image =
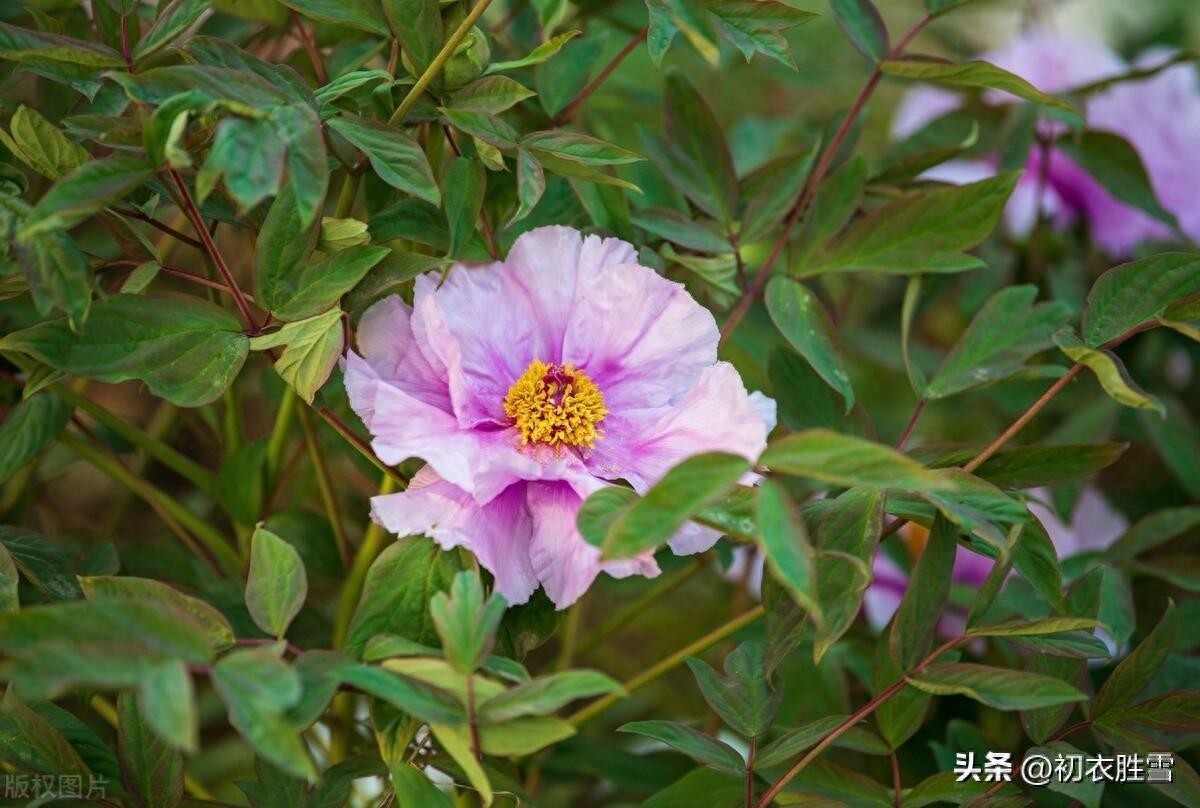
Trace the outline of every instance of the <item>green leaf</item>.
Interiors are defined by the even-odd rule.
[[[369,244],[370,240],[369,228],[366,222],[351,218],[322,217],[320,227],[320,235],[318,246],[324,252],[340,252],[350,248],[363,246]]]
[[[195,297],[115,295],[94,305],[87,322],[74,333],[65,319],[45,322],[0,338],[0,349],[20,351],[65,372],[109,383],[138,379],[146,383],[152,393],[181,407],[199,406],[217,399],[239,371],[250,347],[238,320],[226,311]]]
[[[315,781],[317,774],[296,726],[287,718],[287,710],[298,702],[301,696],[301,685],[297,674],[266,647],[236,650],[220,659],[212,669],[211,677],[213,684],[228,708],[229,721],[262,758],[293,776]]]
[[[541,199],[546,189],[546,181],[542,165],[534,154],[524,149],[518,149],[516,165],[518,208],[508,223],[510,225],[525,218],[536,206]]]
[[[1101,347],[1133,328],[1157,317],[1173,302],[1200,292],[1200,256],[1181,253],[1165,253],[1114,267],[1100,276],[1089,292],[1083,318],[1083,334],[1086,345],[1093,348]]]
[[[719,740],[704,734],[687,725],[671,721],[650,720],[627,723],[621,726],[617,731],[643,736],[659,741],[709,767],[736,776],[743,776],[745,772],[745,765],[740,754],[730,746]]]
[[[1137,704],[1108,710],[1103,723],[1111,726],[1128,727],[1160,733],[1180,733],[1200,731],[1200,692],[1192,690],[1168,693]]]
[[[529,755],[571,737],[576,733],[573,725],[561,719],[547,716],[527,716],[509,720],[500,724],[480,726],[479,730],[481,751],[485,754],[503,756],[520,756]]]
[[[345,331],[341,321],[342,311],[333,307],[324,313],[286,324],[277,332],[252,338],[249,346],[254,350],[265,350],[284,345],[284,349],[274,363],[276,371],[300,396],[306,403],[311,405],[317,392],[329,378],[345,346]]]
[[[1086,478],[1115,462],[1127,448],[1127,443],[1098,443],[1094,444],[1031,444],[1002,451],[990,458],[975,471],[976,475],[999,487],[1009,489],[1025,489],[1054,485],[1076,479]]]
[[[25,245],[15,241],[14,246],[37,311],[44,316],[56,308],[66,314],[71,325],[79,325],[85,320],[90,310],[93,284],[93,274],[84,253],[65,232],[50,232],[34,235]]]
[[[294,187],[296,207],[302,224],[306,225],[318,218],[323,206],[328,187],[329,170],[321,122],[315,111],[308,104],[296,103],[276,108],[271,115],[279,137],[287,141],[289,147],[287,162],[289,180]]]
[[[164,47],[190,27],[210,5],[209,0],[175,0],[159,10],[157,18],[149,29],[144,33],[132,52],[132,57],[136,62]]]
[[[1062,575],[1055,546],[1043,526],[1034,519],[1023,526],[1022,535],[1014,554],[1014,567],[1058,612],[1064,608],[1062,581]]]
[[[1035,285],[1006,287],[993,295],[975,317],[928,384],[926,394],[929,399],[943,398],[1007,378],[1021,371],[1030,357],[1053,346],[1053,334],[1065,325],[1071,314],[1068,306],[1060,300],[1033,305],[1039,291]]]
[[[436,205],[441,203],[441,195],[432,171],[424,152],[416,141],[401,129],[365,119],[345,115],[331,118],[327,123],[330,127],[344,137],[367,156],[375,173],[385,182],[393,187]]]
[[[817,150],[813,149],[798,155],[788,155],[774,160],[755,172],[754,177],[763,176],[760,189],[748,198],[738,237],[739,244],[752,244],[772,233],[786,220],[788,213],[797,201],[810,172]],[[749,194],[749,182],[743,182],[743,192]],[[769,5],[758,0],[754,0],[753,5]]]
[[[18,612],[0,613],[0,651],[8,657],[0,668],[4,678],[18,685],[22,693],[31,698],[52,698],[75,686],[116,687],[135,687],[162,662],[177,660],[202,664],[209,662],[215,649],[203,627],[184,611],[166,604],[124,600],[72,601],[26,608]]]
[[[763,552],[773,574],[785,587],[796,601],[819,622],[821,615],[816,589],[815,563],[805,524],[796,512],[786,490],[778,483],[767,477],[759,485],[756,513]]]
[[[436,739],[453,760],[463,771],[471,785],[478,791],[479,798],[485,808],[489,807],[493,800],[493,791],[488,776],[474,754],[468,732],[465,728],[435,724],[431,724],[430,729]]]
[[[178,804],[183,794],[184,765],[182,755],[178,750],[163,742],[149,726],[138,707],[136,698],[131,694],[122,692],[117,701],[118,727],[118,746],[123,782],[130,795],[138,804],[147,808],[172,808]]]
[[[243,213],[251,210],[267,197],[277,194],[284,183],[286,156],[286,142],[277,136],[272,120],[227,117],[218,124],[214,141],[203,164],[197,173],[195,182],[197,199],[202,202],[208,198],[218,181],[223,178],[226,191]],[[294,191],[290,191],[288,198],[295,204]]]
[[[1026,100],[1062,111],[1078,118],[1079,112],[1073,106],[1057,98],[1042,92],[1019,76],[985,61],[973,61],[960,64],[926,58],[915,57],[903,59],[890,59],[879,65],[883,73],[894,77],[933,82],[954,87],[961,87],[1000,90]]]
[[[761,749],[756,757],[756,766],[765,769],[788,764],[807,749],[814,745],[845,721],[847,716],[835,715],[816,720],[797,728],[786,732]]]
[[[122,57],[117,51],[104,45],[50,33],[21,28],[5,23],[0,23],[0,59],[30,63],[37,65],[45,63],[94,68],[113,68],[126,66]]]
[[[4,545],[0,543],[0,612],[15,612],[20,608],[18,592],[19,584],[18,570],[11,555]]]
[[[719,0],[706,4],[706,9],[717,18],[719,29],[742,53],[748,62],[755,52],[760,52],[794,69],[795,65],[782,32],[808,22],[816,16],[781,2],[757,0]]]
[[[416,77],[428,69],[440,49],[445,38],[441,10],[438,0],[383,0],[382,4],[384,13],[406,60],[405,64]]]
[[[555,129],[530,133],[521,137],[520,142],[521,147],[542,154],[549,154],[562,159],[595,166],[632,163],[644,159],[631,151],[584,134]]]
[[[959,272],[982,267],[981,260],[964,253],[985,240],[994,229],[1018,178],[1017,173],[1006,173],[978,182],[911,193],[855,222],[808,265],[799,268],[804,275],[859,271],[898,274]]]
[[[1058,679],[1036,674],[969,663],[940,663],[931,665],[919,672],[906,676],[907,681],[916,688],[935,695],[964,695],[1000,710],[1024,710],[1086,700],[1086,696],[1075,688]]]
[[[542,64],[558,53],[567,42],[583,33],[577,29],[558,34],[545,41],[536,47],[526,56],[516,60],[501,62],[492,62],[487,68],[484,75],[488,76],[510,70]]]
[[[1104,642],[1090,632],[1077,632],[1069,631],[1057,634],[1030,636],[1022,635],[1009,638],[1015,643],[1040,654],[1069,659],[1107,659],[1110,653]]]
[[[459,555],[453,551],[443,551],[433,541],[419,537],[400,538],[389,546],[375,559],[368,571],[362,594],[350,625],[345,644],[345,653],[358,658],[373,635],[388,633],[399,635],[413,641],[426,644],[436,639],[437,635],[428,611],[428,604],[434,593],[448,589],[455,573],[464,568]]]
[[[1049,635],[1095,629],[1100,624],[1092,618],[1072,617],[1049,617],[1032,620],[1009,622],[970,628],[965,634],[974,637],[1020,637]]]
[[[305,16],[322,23],[330,23],[382,36],[390,36],[391,33],[378,3],[371,0],[287,0],[283,4]]]
[[[718,452],[711,452],[692,457],[675,466],[641,498],[617,515],[599,543],[604,559],[627,558],[655,549],[674,535],[691,516],[720,499],[750,468],[750,464],[744,457]],[[598,537],[583,535],[591,541]]]
[[[90,779],[91,773],[79,754],[56,727],[24,703],[10,685],[0,702],[0,719],[5,725],[5,744],[0,749],[0,757],[23,769],[45,774],[80,776],[85,782]]]
[[[1139,413],[1141,424],[1164,463],[1179,484],[1192,500],[1200,500],[1200,428],[1183,402],[1175,396],[1168,395],[1162,397],[1166,410],[1165,418],[1146,412]]]
[[[496,114],[504,111],[537,94],[515,80],[505,76],[487,76],[471,83],[458,90],[452,97],[449,104],[449,109],[491,113]]]
[[[1054,341],[1063,352],[1071,359],[1086,366],[1093,371],[1104,390],[1113,399],[1126,406],[1139,409],[1152,409],[1165,416],[1165,408],[1161,401],[1146,393],[1132,380],[1119,357],[1110,351],[1087,347],[1070,329],[1064,329],[1054,334]]]
[[[1167,607],[1157,625],[1115,669],[1098,692],[1090,712],[1093,721],[1103,723],[1108,713],[1133,703],[1153,680],[1162,668],[1174,646],[1178,629],[1178,616],[1173,602],[1168,602]]]
[[[931,16],[938,17],[950,11],[971,1],[972,0],[925,0],[925,7]]]
[[[444,204],[448,225],[449,237],[448,257],[458,257],[467,245],[476,228],[486,189],[486,177],[482,165],[468,158],[456,157],[450,162],[443,179],[443,185],[446,190]]]
[[[285,275],[279,277],[262,303],[270,309],[276,318],[285,322],[295,322],[325,312],[362,280],[369,271],[389,255],[390,249],[382,246],[361,245],[343,249],[315,260],[309,260],[299,269],[294,268]]]
[[[22,576],[41,593],[53,600],[71,600],[81,597],[82,593],[69,558],[62,549],[37,533],[14,526],[0,525],[0,543],[8,551]]]
[[[744,804],[744,778],[735,778],[723,773],[707,768],[697,768],[677,780],[642,803],[642,808],[693,808],[702,804],[707,808],[734,808]]]
[[[830,0],[830,6],[835,18],[847,37],[858,50],[871,61],[878,64],[886,58],[891,48],[887,29],[880,13],[871,0]]]
[[[902,670],[913,669],[929,652],[950,592],[953,568],[957,549],[957,531],[951,522],[939,516],[933,523],[925,546],[914,567],[902,600],[892,621],[888,640],[890,652]]]
[[[1145,516],[1134,524],[1108,548],[1107,555],[1115,561],[1127,561],[1151,549],[1174,539],[1200,525],[1200,506],[1187,506],[1183,507],[1162,509]]]
[[[389,71],[377,69],[373,70],[356,70],[345,74],[334,79],[314,92],[314,96],[320,108],[322,120],[333,116],[336,111],[332,106],[334,102],[343,96],[357,89],[366,85],[384,81],[392,82],[393,78]]]
[[[871,560],[881,532],[883,512],[883,496],[878,492],[853,487],[836,498],[818,525],[816,579],[823,622],[817,628],[814,644],[814,658],[818,661],[852,624],[859,612],[863,596],[872,579]]]
[[[447,121],[455,128],[497,149],[515,149],[520,136],[514,128],[492,113],[478,110],[463,110],[443,107],[438,109]],[[495,167],[488,165],[495,170],[503,170],[503,159]]]
[[[17,236],[22,240],[27,240],[37,234],[67,229],[83,221],[140,186],[152,177],[154,171],[141,156],[117,153],[109,157],[86,163],[62,177],[52,188],[47,191],[29,213],[26,223]]]
[[[458,671],[471,674],[489,654],[493,646],[496,632],[507,605],[503,597],[495,593],[485,600],[482,586],[478,574],[464,570],[456,575],[448,592],[438,592],[431,598],[429,609],[447,659]]]
[[[146,721],[162,739],[177,748],[189,752],[195,752],[198,747],[198,722],[197,709],[191,676],[183,662],[169,661],[154,667],[143,676],[139,692],[139,704]]]
[[[305,225],[302,221],[296,204],[292,185],[287,183],[273,202],[256,239],[254,276],[256,303],[270,310],[296,294],[301,288],[296,280],[303,274],[303,267],[317,244],[320,230],[317,220]]]
[[[855,486],[877,490],[922,491],[953,490],[954,482],[904,455],[879,443],[822,429],[812,429],[792,434],[771,442],[758,461],[772,471],[806,477],[841,486]]]
[[[803,284],[788,278],[778,276],[768,281],[765,302],[772,321],[794,349],[804,357],[825,382],[842,396],[847,414],[854,405],[855,395],[838,346],[836,330],[828,314],[818,298]]]
[[[647,41],[647,48],[651,59],[656,68],[660,68],[663,59],[679,30],[669,0],[647,0],[649,19]]]
[[[688,657],[686,661],[709,705],[731,729],[748,738],[756,738],[768,730],[779,708],[783,691],[773,689],[768,679],[765,664],[766,645],[758,642],[743,642],[725,658],[723,678],[704,661],[694,657]]]
[[[428,778],[423,770],[414,765],[402,762],[396,762],[390,768],[392,788],[399,806],[422,806],[422,808],[454,808],[452,798],[441,790]]]
[[[693,219],[675,210],[664,208],[645,208],[632,213],[631,218],[633,223],[654,235],[672,242],[682,247],[699,252],[724,254],[732,252],[734,248],[730,243],[728,236],[724,235],[713,226]]]
[[[1134,147],[1120,135],[1108,132],[1088,130],[1080,133],[1059,138],[1055,145],[1100,183],[1114,198],[1138,209],[1172,227],[1176,226],[1175,216],[1163,207],[1158,199],[1142,161]]]
[[[138,601],[150,606],[162,604],[185,612],[201,626],[214,648],[225,648],[233,645],[235,641],[234,631],[229,622],[219,610],[205,601],[185,594],[165,583],[154,579],[126,576],[81,576],[77,579],[84,595],[90,601],[105,600]]]
[[[650,154],[672,182],[698,206],[708,214],[728,225],[736,216],[738,200],[738,182],[731,152],[719,122],[710,106],[681,73],[673,72],[668,75],[663,97],[664,134],[670,148],[660,148],[647,139],[647,145],[655,149]]]
[[[260,118],[287,101],[287,95],[262,77],[248,70],[199,64],[182,64],[154,68],[133,74],[114,71],[104,75],[120,85],[132,100],[151,105],[159,105],[178,95],[190,92],[220,104],[245,117]]]
[[[385,663],[387,669],[363,665],[352,665],[336,671],[338,681],[346,682],[371,695],[386,701],[398,709],[426,722],[458,725],[466,723],[466,716],[458,698],[447,689],[392,671],[391,667],[402,660],[393,660]],[[443,660],[432,660],[443,665],[444,672],[454,672]]]
[[[280,639],[284,636],[290,623],[303,605],[307,592],[307,579],[303,563],[294,546],[260,525],[255,530],[251,540],[250,561],[245,593],[246,605],[255,624],[264,631]]]
[[[479,706],[479,719],[485,723],[500,722],[527,715],[547,715],[576,700],[597,696],[623,693],[621,686],[607,675],[595,671],[579,670],[553,673],[523,683],[489,699]]]
[[[40,393],[23,400],[10,409],[0,427],[0,483],[6,482],[20,469],[54,443],[70,419],[73,410],[62,399],[48,393]]]
[[[0,139],[11,153],[39,174],[52,180],[57,180],[89,161],[91,156],[86,149],[69,139],[37,110],[20,104],[10,120],[11,137],[0,129]]]

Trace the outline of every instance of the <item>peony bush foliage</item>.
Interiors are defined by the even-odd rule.
[[[0,7],[0,802],[13,805],[182,806],[712,806],[1200,806],[1200,426],[1200,73],[1200,13],[1170,0],[1124,8],[991,0],[11,0]]]

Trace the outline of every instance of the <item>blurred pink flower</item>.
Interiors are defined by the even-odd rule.
[[[567,227],[543,227],[520,236],[505,261],[481,267],[455,265],[442,285],[434,274],[417,277],[412,309],[397,296],[382,300],[364,313],[356,335],[362,355],[348,353],[344,377],[352,406],[371,431],[375,453],[388,465],[416,456],[427,462],[406,491],[372,499],[372,518],[397,535],[427,534],[445,548],[466,547],[494,575],[497,589],[510,603],[525,603],[540,584],[559,609],[574,603],[602,570],[616,577],[659,574],[652,554],[606,563],[576,530],[576,513],[584,497],[620,478],[643,492],[680,460],[700,452],[723,450],[755,459],[764,446],[773,403],[748,393],[733,365],[717,361],[718,329],[712,316],[679,285],[638,264],[635,249],[623,241],[587,236]],[[705,550],[719,538],[717,532],[691,524],[669,542],[677,554]]]
[[[1161,204],[1175,215],[1184,233],[1200,239],[1200,201],[1193,190],[1200,182],[1200,163],[1193,158],[1200,148],[1200,83],[1195,66],[1184,62],[1141,80],[1120,82],[1087,98],[1085,112],[1088,129],[1121,135],[1138,151]],[[1166,225],[1119,201],[1060,150],[1050,148],[1041,210],[1061,228],[1083,219],[1096,242],[1116,256],[1128,255],[1139,242],[1171,235]],[[1166,61],[1170,55],[1160,51],[1146,54],[1131,66],[1101,43],[1064,38],[1033,30],[1007,46],[982,57],[1050,93],[1062,92]],[[892,129],[896,137],[906,137],[938,117],[960,106],[959,95],[935,88],[922,87],[910,92],[897,110]],[[1015,235],[1027,235],[1037,218],[1038,177],[1042,171],[1042,152],[1035,145],[1023,175],[1006,209],[1006,225]],[[995,173],[994,161],[952,161],[927,172],[926,178],[952,182],[969,182]],[[998,91],[984,96],[989,103],[1008,103],[1016,99]],[[1058,132],[1051,123],[1043,131]]]

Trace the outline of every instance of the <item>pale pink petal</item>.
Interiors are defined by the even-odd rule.
[[[426,466],[413,480],[405,492],[374,497],[372,501],[372,518],[391,532],[401,536],[422,534],[430,537],[446,550],[461,546],[473,552],[480,564],[494,575],[496,589],[511,604],[526,603],[539,584],[529,558],[531,521],[525,505],[525,483],[519,483],[504,490],[485,505],[478,505],[470,494],[440,478]]]
[[[659,574],[659,568],[651,555],[612,562],[601,562],[599,549],[587,543],[576,529],[576,516],[583,498],[569,484],[561,483],[532,483],[528,485],[527,503],[532,519],[532,536],[529,554],[533,569],[550,599],[560,609],[570,606],[588,589],[601,570],[617,578],[635,574],[653,578]]]
[[[362,316],[356,330],[357,343],[363,357],[381,378],[398,387],[413,397],[447,412],[452,411],[448,387],[444,373],[434,369],[417,346],[411,330],[411,310],[397,294],[376,302]]]
[[[679,401],[696,382],[703,370],[715,362],[719,332],[712,314],[693,299],[680,284],[665,279],[651,269],[633,264],[606,267],[606,271],[580,275],[578,300],[565,332],[563,358],[585,371],[601,389],[610,412],[667,405]]]
[[[959,108],[962,104],[962,95],[935,86],[921,85],[907,92],[894,113],[891,126],[893,138],[904,139],[914,134],[938,118]]]
[[[752,402],[736,370],[729,363],[720,362],[704,370],[696,384],[676,406],[612,415],[604,422],[605,434],[586,458],[587,466],[594,474],[607,479],[625,479],[639,492],[644,491],[672,467],[688,457],[704,452],[723,451],[741,455],[753,462],[766,445],[767,426]]]
[[[907,588],[907,578],[903,572],[882,550],[878,550],[873,561],[873,581],[864,593],[863,602],[864,612],[870,625],[877,630],[883,629],[897,610]]]
[[[1066,558],[1086,551],[1103,551],[1125,532],[1129,525],[1128,520],[1108,502],[1096,486],[1088,485],[1083,490],[1076,504],[1069,523],[1065,522],[1050,508],[1037,501],[1050,497],[1049,489],[1038,489],[1030,492],[1034,498],[1029,501],[1029,509],[1046,530],[1060,558]]]

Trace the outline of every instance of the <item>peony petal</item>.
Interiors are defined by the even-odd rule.
[[[727,451],[755,460],[766,445],[767,426],[752,402],[736,370],[729,363],[719,362],[703,371],[695,385],[677,405],[612,415],[604,421],[604,435],[584,461],[593,474],[608,479],[625,479],[639,492],[644,491],[684,458],[704,452]]]
[[[585,370],[601,389],[610,413],[677,403],[694,386],[704,369],[715,363],[719,332],[712,314],[693,299],[681,285],[661,277],[652,270],[632,263],[580,276],[579,300],[567,325],[563,350],[564,359]]]
[[[601,562],[599,549],[587,543],[576,529],[576,517],[583,498],[570,484],[559,483],[530,483],[527,487],[527,504],[532,520],[532,534],[529,557],[536,575],[544,587],[548,596],[560,610],[570,606],[588,589],[597,575],[603,571],[615,577],[624,577],[635,574],[653,578],[659,574],[659,569],[651,554],[612,562]]]
[[[416,344],[411,327],[411,310],[397,294],[376,302],[362,316],[356,330],[356,339],[363,357],[379,376],[415,398],[447,412],[452,411],[448,386],[445,374],[434,369]]]
[[[372,518],[391,532],[401,536],[419,534],[428,535],[445,549],[463,547],[473,552],[480,564],[493,574],[497,591],[511,604],[526,603],[539,584],[529,560],[531,522],[525,503],[525,485],[519,483],[504,490],[485,505],[478,505],[469,494],[438,476],[427,466],[415,476],[408,490],[400,493],[378,496],[372,499]]]

